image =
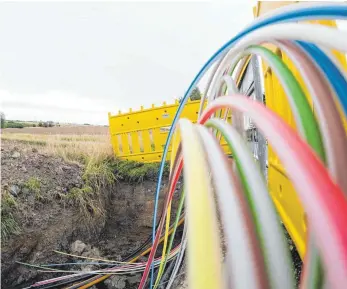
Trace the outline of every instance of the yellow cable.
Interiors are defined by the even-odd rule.
[[[105,262],[119,264],[129,264],[129,262],[116,261],[105,259],[98,258],[88,257],[77,255],[72,254],[60,251],[54,250],[52,251],[59,254],[60,254],[69,256],[84,259],[93,260]]]
[[[218,226],[214,201],[211,190],[210,178],[207,169],[207,164],[204,158],[204,152],[199,140],[197,133],[190,121],[181,118],[180,123],[181,138],[183,146],[184,172],[185,186],[187,190],[187,207],[188,239],[188,283],[190,289],[199,289],[224,288],[224,283],[222,279],[221,255]]]
[[[164,238],[164,242],[163,247],[161,260],[156,280],[154,287],[154,289],[156,289],[159,284],[159,280],[160,281],[164,263],[165,261],[165,255],[167,247],[167,243],[169,234],[170,221],[171,209],[171,200],[168,205],[168,207],[166,217],[166,225]]]

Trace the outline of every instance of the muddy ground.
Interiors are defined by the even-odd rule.
[[[16,205],[12,215],[20,227],[20,232],[2,241],[1,249],[2,275],[2,288],[22,288],[30,285],[34,282],[54,275],[45,273],[41,273],[34,269],[15,263],[17,261],[35,264],[61,263],[75,261],[76,259],[52,252],[56,250],[91,257],[100,257],[113,260],[120,260],[137,248],[150,236],[152,227],[153,198],[156,185],[156,181],[145,181],[135,184],[119,181],[114,184],[103,189],[103,201],[105,212],[103,216],[97,217],[92,222],[83,217],[76,205],[68,201],[63,197],[74,188],[81,188],[83,184],[82,174],[84,168],[77,164],[66,163],[60,158],[41,154],[36,150],[14,142],[2,141],[1,157],[2,193],[7,192],[15,199]],[[136,275],[131,278],[116,277],[98,288],[136,288],[140,277]],[[39,180],[40,185],[38,197],[29,190],[27,184],[34,179]],[[86,268],[74,266],[75,269]],[[161,196],[160,203],[164,202]]]

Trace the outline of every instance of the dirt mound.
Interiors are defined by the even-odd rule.
[[[28,190],[32,189],[36,186],[39,191],[44,195],[40,197],[49,199],[57,195],[67,193],[72,187],[81,187],[83,183],[82,178],[82,167],[77,164],[66,164],[61,158],[49,156],[44,154],[38,153],[37,149],[24,146],[15,142],[3,141],[2,146],[1,170],[2,176],[2,187],[10,192],[13,196],[19,195],[20,198],[24,198],[26,201],[30,201],[32,195],[28,194]]]
[[[126,182],[116,182],[112,185],[102,187],[97,198],[102,199],[101,206],[102,214],[89,219],[82,214],[79,204],[71,196],[76,192],[82,192],[86,186],[83,176],[84,167],[78,164],[66,163],[60,158],[46,155],[19,143],[7,141],[3,141],[1,150],[2,196],[2,233],[3,237],[1,250],[2,274],[2,288],[22,288],[37,281],[56,276],[52,274],[40,273],[35,269],[26,267],[17,263],[17,261],[35,264],[74,262],[82,260],[52,252],[56,250],[72,253],[76,252],[89,257],[101,257],[105,259],[119,260],[141,245],[150,236],[153,208],[153,198],[156,185],[156,181],[145,181],[135,184],[130,184]],[[99,288],[116,288],[113,283],[126,284],[126,288],[136,288],[139,276],[132,276],[132,279],[111,280],[105,283],[107,287]],[[81,266],[72,268],[80,270]],[[93,217],[93,209],[89,212]],[[160,204],[164,201],[160,197]]]

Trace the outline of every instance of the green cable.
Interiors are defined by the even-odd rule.
[[[269,281],[272,288],[277,288],[275,284],[279,284],[280,280],[278,280],[279,276],[273,272],[274,268],[278,267],[278,260],[284,261],[282,269],[286,271],[290,276],[291,269],[288,248],[282,233],[282,228],[272,201],[268,193],[264,178],[259,167],[254,161],[253,155],[249,151],[247,144],[235,128],[218,119],[210,119],[204,126],[218,130],[224,138],[233,154],[240,177],[241,183],[244,189],[246,200],[249,205],[252,217],[255,225],[256,235],[260,242],[260,246],[263,254]],[[288,282],[294,284],[293,280],[293,276],[288,277]]]
[[[281,83],[284,88],[291,107],[294,112],[294,116],[297,123],[302,129],[302,133],[304,138],[322,160],[325,162],[325,153],[322,138],[318,124],[303,90],[293,74],[282,60],[282,59],[270,50],[261,46],[253,45],[245,49],[233,63],[231,74],[232,74],[237,64],[241,58],[250,54],[255,54],[259,55],[268,62],[270,66],[279,78]]]
[[[185,195],[185,193],[183,189],[180,197],[179,204],[176,214],[175,222],[174,224],[173,231],[170,238],[169,245],[166,252],[162,270],[158,276],[157,277],[156,282],[153,288],[156,289],[158,286],[164,271],[166,267],[168,256],[171,250],[173,243],[175,235],[177,229],[184,203]]]
[[[295,119],[302,129],[302,133],[304,138],[317,154],[324,163],[325,161],[325,152],[319,127],[316,119],[309,104],[306,96],[303,90],[293,74],[288,68],[281,58],[267,48],[260,46],[250,46],[240,54],[233,64],[230,74],[232,74],[237,64],[242,57],[251,54],[257,54],[269,62],[270,66],[276,73],[285,89],[288,98],[294,113]],[[323,270],[320,260],[319,261],[318,251],[312,248],[312,265],[310,268],[309,289],[321,288],[323,283]],[[241,174],[241,179],[253,211],[254,213],[254,204],[252,199],[250,198],[248,184],[245,176]],[[260,229],[258,225],[256,229]]]
[[[268,49],[258,46],[252,46],[245,50],[245,54],[248,51],[258,53],[262,51],[266,57],[272,58],[271,60],[278,68],[278,73],[283,76],[284,83],[287,87],[290,93],[288,97],[292,96],[293,103],[294,107],[292,107],[293,111],[297,111],[298,117],[295,119],[303,126],[303,137],[316,153],[321,160],[325,163],[326,162],[324,146],[318,123],[313,113],[306,96],[300,85],[292,73],[284,63],[280,57]],[[314,243],[310,243],[311,256],[310,254],[309,276],[307,285],[307,289],[323,288],[324,278],[324,272],[322,264],[320,260],[319,253]]]

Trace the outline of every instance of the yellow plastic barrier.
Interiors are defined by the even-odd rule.
[[[123,113],[119,112],[118,115],[111,115],[109,112],[109,126],[113,148],[115,155],[124,159],[145,162],[157,162],[161,161],[162,155],[169,129],[179,105],[178,100],[173,104],[166,104],[165,101],[161,107],[156,107],[152,104],[152,108],[144,109],[142,106],[140,111],[133,111],[130,109],[128,113]],[[191,121],[196,122],[199,110],[200,100],[195,101],[188,101],[183,110],[181,117],[190,119]],[[169,160],[171,156],[171,144],[167,158]]]

